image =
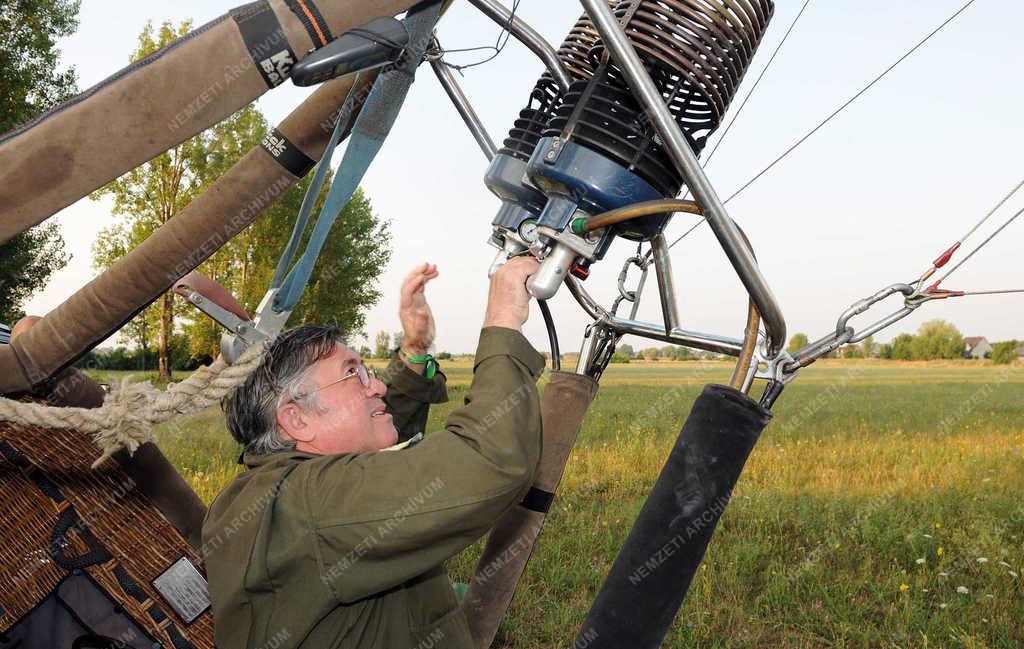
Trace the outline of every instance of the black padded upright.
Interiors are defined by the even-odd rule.
[[[661,645],[690,585],[749,454],[772,417],[771,413],[740,392],[724,386],[708,385],[695,403],[668,459],[581,628],[574,646],[592,649],[654,649]]]

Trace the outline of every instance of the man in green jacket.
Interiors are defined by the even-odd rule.
[[[520,332],[530,307],[525,282],[538,266],[532,259],[516,258],[495,273],[474,363],[474,378],[463,407],[450,414],[444,430],[399,444],[425,423],[429,403],[446,399],[442,373],[426,378],[421,357],[433,340],[433,320],[422,289],[438,272],[427,264],[415,270],[403,284],[400,312],[405,338],[382,383],[343,342],[334,328],[304,326],[285,333],[274,342],[260,366],[224,405],[232,435],[247,447],[242,459],[247,468],[215,499],[204,522],[203,537],[218,649],[344,648],[420,649],[472,647],[467,624],[442,563],[477,540],[528,491],[541,454],[541,419],[536,384],[545,362]]]

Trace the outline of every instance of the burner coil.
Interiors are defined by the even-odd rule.
[[[557,83],[549,73],[545,72],[538,81],[531,93],[529,103],[520,113],[503,144],[500,153],[514,157],[524,162],[528,161],[533,152],[555,109],[562,100],[562,95]],[[585,13],[573,27],[558,51],[559,58],[573,80],[589,79],[594,73],[594,66],[591,59],[591,52],[599,40],[599,36],[589,17]]]
[[[719,127],[775,11],[772,0],[618,0],[613,11],[694,150],[699,154],[709,135]],[[590,70],[590,76],[576,80],[541,133],[542,137],[559,136],[601,153],[639,175],[667,197],[678,194],[683,182],[645,113],[634,98],[616,65],[611,61],[602,42],[595,37],[585,58],[574,48],[573,60],[580,69]],[[523,134],[534,127],[523,120]]]

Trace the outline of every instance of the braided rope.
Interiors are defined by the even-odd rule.
[[[132,383],[126,378],[119,387],[107,396],[102,406],[96,409],[52,407],[0,398],[0,419],[23,425],[51,428],[72,428],[91,435],[103,454],[91,466],[96,468],[117,451],[125,448],[131,455],[143,444],[153,440],[152,428],[177,416],[194,414],[218,402],[232,390],[242,384],[261,362],[265,344],[259,343],[248,347],[234,364],[228,364],[221,356],[209,366],[202,367],[186,380],[170,386],[163,392],[148,382]]]

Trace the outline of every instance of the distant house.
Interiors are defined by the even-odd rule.
[[[993,351],[992,347],[985,337],[967,337],[964,339],[965,345],[964,355],[970,358],[983,359]]]
[[[1020,358],[1024,359],[1024,346],[1022,346],[1017,348],[1017,353]]]

